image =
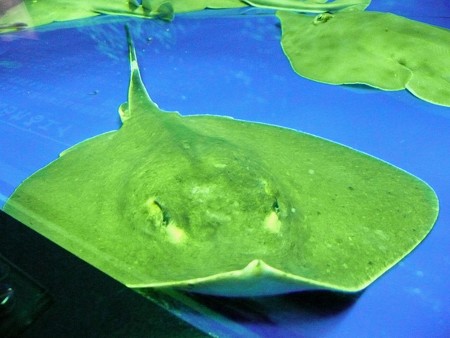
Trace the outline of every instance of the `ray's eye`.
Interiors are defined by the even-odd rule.
[[[171,243],[176,245],[184,243],[188,238],[188,236],[183,229],[176,224],[171,218],[167,210],[163,207],[161,203],[154,198],[150,198],[145,202],[146,220],[145,224],[142,228],[144,232],[150,235],[158,234],[162,234],[167,241]]]
[[[145,206],[147,214],[147,220],[148,220],[157,227],[166,226],[170,223],[170,218],[169,214],[157,200],[153,198],[150,198],[146,201]]]
[[[263,223],[264,227],[267,231],[271,233],[276,234],[280,233],[281,227],[282,227],[282,223],[279,217],[280,217],[280,207],[277,199],[276,198],[272,204],[271,209],[271,210],[266,216]]]
[[[280,211],[280,208],[278,202],[278,201],[276,198],[272,205],[272,209],[277,215]]]

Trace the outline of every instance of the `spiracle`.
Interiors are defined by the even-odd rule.
[[[334,17],[334,15],[330,13],[326,12],[327,13],[322,13],[316,16],[313,21],[313,24],[316,25],[320,24],[325,23],[330,20],[330,19]]]

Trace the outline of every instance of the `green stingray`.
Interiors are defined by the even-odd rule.
[[[255,7],[272,9],[294,11],[292,12],[313,13],[331,12],[350,11],[361,11],[368,7],[371,1],[372,0],[336,0],[332,1],[322,0],[241,0],[244,2]]]
[[[317,81],[332,84],[363,84],[385,90],[397,90],[406,89],[419,98],[438,105],[450,106],[450,30],[414,21],[389,13],[367,12],[343,12],[332,14],[326,13],[315,17],[281,11],[277,13],[282,25],[282,47],[295,71],[302,76]]]
[[[96,16],[102,14],[133,16],[145,18],[158,18],[166,20],[171,20],[174,14],[202,10],[206,8],[235,8],[248,6],[239,0],[144,0],[140,1],[134,0],[125,1],[109,0],[36,0],[25,0],[16,4],[12,3],[10,8],[4,8],[0,14],[0,32],[7,32],[27,28],[31,28],[50,24],[54,22],[64,22]]]
[[[363,289],[405,256],[422,241],[435,222],[438,212],[438,200],[433,190],[420,179],[380,160],[342,145],[308,134],[285,128],[212,115],[183,116],[176,112],[164,112],[150,99],[142,81],[130,35],[128,35],[131,68],[128,101],[120,106],[121,128],[86,140],[64,151],[60,157],[25,180],[10,197],[4,208],[6,212],[121,282],[131,287],[176,287],[192,291],[230,296],[268,295],[310,289],[326,289],[351,292]]]
[[[238,8],[249,6],[278,9],[286,9],[298,11],[317,13],[329,11],[340,11],[348,8],[355,9],[364,9],[369,4],[370,0],[258,0],[136,0],[122,1],[112,0],[26,0],[11,3],[8,9],[6,3],[0,13],[0,33],[47,25],[54,22],[64,22],[96,16],[102,14],[130,16],[145,18],[155,18],[172,21],[175,13],[184,13],[203,10],[208,8],[213,9]]]

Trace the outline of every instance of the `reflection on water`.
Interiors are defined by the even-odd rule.
[[[106,20],[111,20],[107,17],[96,17],[96,18],[84,20],[87,23],[76,28],[81,34],[85,34],[93,39],[96,43],[96,50],[114,60],[123,62],[122,54],[117,52],[118,48],[122,50],[125,44],[124,35],[124,29],[122,25],[112,24],[106,25],[102,23]],[[168,49],[176,43],[176,35],[184,31],[184,26],[176,25],[172,25],[164,21],[148,19],[149,20],[131,19],[118,17],[116,23],[121,22],[126,23],[133,27],[133,32],[136,40],[147,41],[147,43],[158,42],[158,46],[162,46],[162,48]]]

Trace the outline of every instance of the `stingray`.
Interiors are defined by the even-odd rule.
[[[282,24],[282,47],[294,70],[300,75],[309,79],[330,84],[365,84],[379,89],[392,91],[406,89],[420,99],[439,105],[450,106],[450,30],[422,23],[389,13],[367,12],[358,11],[320,14],[315,17],[280,11],[277,14]]]
[[[0,33],[47,25],[56,22],[73,22],[74,26],[78,24],[74,20],[88,18],[102,14],[130,16],[171,21],[176,13],[185,13],[210,9],[228,9],[252,6],[265,8],[280,9],[317,13],[343,10],[347,8],[357,9],[363,9],[369,4],[371,0],[335,0],[331,1],[323,0],[247,0],[242,1],[238,0],[134,0],[122,1],[100,0],[79,0],[75,1],[69,0],[46,0],[42,1],[26,0],[12,0],[0,6]]]
[[[38,27],[50,24],[56,22],[73,22],[74,27],[77,23],[73,20],[83,19],[103,14],[142,17],[140,18],[155,18],[167,20],[171,20],[175,13],[181,13],[202,10],[206,8],[235,8],[249,6],[238,0],[145,0],[139,1],[135,0],[123,1],[99,0],[79,0],[75,1],[69,0],[48,0],[42,1],[26,0],[22,1],[18,0],[13,0],[0,7],[0,33],[5,32],[14,31],[20,29]]]
[[[118,108],[123,125],[119,129],[90,138],[66,150],[54,161],[24,180],[6,202],[4,211],[131,288],[178,288],[190,291],[227,296],[253,296],[277,294],[310,289],[324,289],[355,293],[366,287],[410,252],[421,242],[433,226],[438,214],[438,200],[433,190],[417,177],[374,157],[313,135],[277,126],[212,115],[183,116],[176,112],[163,111],[150,98],[142,81],[131,36],[127,29],[131,72],[127,102]]]
[[[256,7],[272,9],[294,11],[292,12],[313,13],[331,12],[350,11],[361,11],[368,7],[371,1],[372,0],[336,0],[332,1],[322,0],[241,0],[243,2]]]

